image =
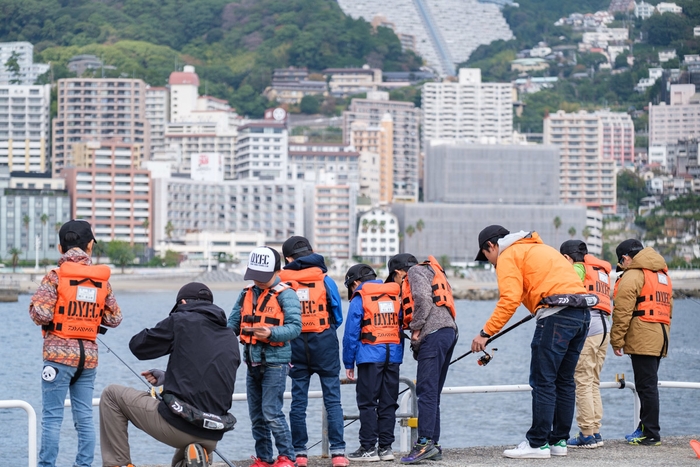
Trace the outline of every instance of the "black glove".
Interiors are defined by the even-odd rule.
[[[155,369],[148,370],[156,380],[156,382],[153,386],[159,386],[163,385],[165,377],[165,370]]]

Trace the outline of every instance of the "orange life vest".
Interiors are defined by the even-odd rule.
[[[318,333],[330,328],[330,323],[328,307],[328,300],[324,282],[325,274],[320,268],[315,267],[299,270],[282,270],[279,274],[281,280],[289,283],[293,290],[297,293],[301,306],[302,333]]]
[[[244,344],[256,344],[259,342],[268,344],[274,346],[283,346],[285,342],[271,342],[267,339],[259,339],[255,337],[252,331],[246,328],[261,327],[269,327],[282,326],[284,323],[284,313],[278,301],[278,297],[281,292],[291,287],[288,284],[281,282],[269,289],[262,291],[254,304],[253,285],[247,286],[243,303],[241,309],[240,342]]]
[[[52,323],[43,328],[45,333],[51,333],[65,339],[83,339],[95,342],[101,324],[108,290],[107,284],[111,273],[110,268],[105,265],[88,265],[71,262],[64,262],[56,271],[58,277],[57,298]]]
[[[445,306],[450,312],[453,318],[456,318],[455,306],[451,287],[444,271],[436,259],[431,254],[426,261],[418,264],[412,267],[422,266],[431,268],[434,274],[432,285],[432,297],[433,303],[437,306]],[[401,293],[403,312],[403,324],[407,329],[412,319],[413,310],[415,306],[408,278],[407,275],[402,282],[401,289]]]
[[[589,293],[595,294],[599,300],[598,304],[594,308],[610,315],[612,311],[612,307],[610,293],[610,279],[611,265],[607,261],[601,260],[592,255],[585,255],[583,264],[585,268],[585,272],[584,285]]]
[[[362,299],[364,314],[361,323],[361,329],[360,338],[363,343],[370,344],[400,344],[401,338],[399,315],[400,311],[400,295],[401,289],[398,283],[373,283],[365,282],[360,290],[355,292],[352,297],[359,295]]]
[[[671,318],[672,283],[666,269],[658,271],[652,271],[647,269],[643,269],[644,275],[644,285],[636,301],[637,305],[633,315],[646,322],[654,322],[669,325]]]

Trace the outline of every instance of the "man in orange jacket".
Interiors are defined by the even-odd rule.
[[[531,346],[530,385],[532,389],[532,424],[524,442],[514,449],[504,450],[504,456],[511,458],[548,458],[552,455],[564,456],[567,452],[567,442],[574,414],[575,392],[574,373],[590,321],[590,314],[585,297],[585,289],[579,277],[571,266],[557,250],[544,244],[536,232],[521,231],[512,234],[500,225],[491,225],[482,230],[479,236],[479,252],[475,261],[488,261],[496,267],[499,292],[499,300],[493,313],[473,342],[471,348],[473,352],[483,351],[489,338],[499,332],[510,319],[521,302],[536,316],[537,323]]]

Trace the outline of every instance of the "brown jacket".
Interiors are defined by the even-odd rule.
[[[647,247],[636,255],[619,280],[616,297],[614,297],[613,324],[611,331],[611,344],[614,350],[622,348],[625,354],[656,356],[666,357],[670,327],[660,323],[645,322],[632,315],[636,308],[636,301],[644,284],[644,274],[642,269],[657,271],[667,268],[664,259],[652,247]]]

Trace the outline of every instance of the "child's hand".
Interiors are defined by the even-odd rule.
[[[346,376],[349,380],[353,381],[355,380],[354,373],[354,369],[346,369]]]
[[[254,336],[258,339],[268,339],[271,335],[271,329],[267,327],[252,327],[254,328],[250,328],[253,332]]]

